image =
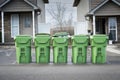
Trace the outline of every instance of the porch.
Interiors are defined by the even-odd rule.
[[[91,19],[92,24],[92,28],[93,34],[105,34],[111,36],[111,38],[109,38],[115,42],[120,42],[120,34],[119,36],[120,32],[120,16],[92,16]]]
[[[39,12],[40,14],[41,11],[37,5],[38,4],[34,4],[26,0],[5,0],[0,6],[0,25],[2,40],[1,42],[4,43],[10,43],[14,41],[14,37],[21,34],[33,36],[34,38],[35,32],[35,22],[37,19],[37,12]]]
[[[102,2],[97,6],[93,9],[89,11],[90,12],[86,15],[91,17],[89,18],[92,20],[90,20],[92,24],[92,28],[93,34],[103,34],[110,35],[109,38],[110,39],[114,41],[115,42],[120,42],[120,34],[119,36],[120,32],[120,5],[119,1],[113,0],[106,0]]]
[[[35,22],[34,24],[35,20],[35,13],[31,11],[27,11],[29,12],[1,12],[0,23],[1,27],[0,25],[1,33],[1,38],[2,38],[1,42],[4,43],[13,43],[14,41],[14,37],[18,35],[24,35],[22,34],[27,35],[33,36],[35,33],[36,32],[32,30],[35,30]]]

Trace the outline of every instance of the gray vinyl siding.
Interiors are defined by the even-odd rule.
[[[38,23],[45,23],[45,5],[43,1],[44,0],[37,0],[37,6],[40,7],[41,11],[42,10],[40,15],[38,15]]]
[[[2,9],[3,11],[8,12],[15,12],[18,11],[16,12],[21,11],[19,12],[24,11],[32,11],[34,9],[24,1],[22,0],[14,0],[10,1],[8,4],[7,2],[7,6],[6,4]]]
[[[96,7],[97,5],[98,7],[98,3],[99,4],[103,1],[105,0],[90,0],[90,10]]]
[[[82,22],[85,21],[86,21],[85,16],[89,11],[89,0],[81,0],[78,6],[77,7],[77,17],[78,15],[77,20],[81,22],[82,20]]]
[[[107,16],[116,15],[120,15],[120,7],[116,4],[112,2],[109,2],[103,6],[99,9],[97,9],[99,10],[95,12],[95,15],[100,15],[105,16],[103,15]]]
[[[93,9],[104,1],[106,0],[89,0],[89,9],[92,10]],[[120,2],[120,0],[115,0],[119,2]]]
[[[38,33],[38,26],[39,28],[41,23],[45,23],[46,19],[45,21],[45,5],[43,1],[44,0],[37,0],[37,6],[40,7],[41,11],[42,10],[40,15],[37,15],[36,22],[37,22],[36,27],[37,25],[36,29],[36,33]]]

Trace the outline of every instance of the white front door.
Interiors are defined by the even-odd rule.
[[[11,17],[11,37],[13,38],[18,35],[19,35],[19,15],[17,14],[12,14]]]
[[[117,21],[116,17],[109,17],[108,22],[109,32],[111,35],[113,41],[117,41]]]
[[[32,36],[33,34],[32,20],[32,14],[30,13],[22,13],[24,14],[20,14],[20,26],[21,24],[20,29],[20,34],[24,35],[28,35]]]

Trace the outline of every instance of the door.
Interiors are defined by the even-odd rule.
[[[20,28],[21,26],[20,33],[20,34],[24,35],[28,35],[32,36],[33,34],[32,20],[32,14],[30,13],[23,13],[21,14],[20,15],[20,26],[21,24]]]
[[[11,37],[13,38],[18,35],[19,35],[19,15],[17,14],[12,14],[11,17]]]
[[[99,17],[101,18],[96,18],[96,34],[106,34],[105,23],[105,18],[103,18]]]
[[[108,20],[109,33],[111,37],[111,38],[113,41],[117,41],[117,21],[116,17],[110,17]]]

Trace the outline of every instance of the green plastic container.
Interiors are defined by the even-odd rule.
[[[86,63],[87,53],[87,48],[89,40],[88,36],[84,35],[75,35],[77,36],[73,36],[72,39],[72,62],[75,64],[81,64]]]
[[[67,63],[67,59],[68,45],[68,38],[66,37],[53,37],[53,62],[56,63]]]
[[[50,61],[50,39],[51,39],[49,35],[37,35],[35,38],[35,44],[36,58],[36,63],[49,63]]]
[[[98,63],[105,63],[106,61],[106,49],[108,38],[108,36],[104,35],[95,35],[91,37],[91,45],[92,51],[91,49],[92,53],[92,63],[95,63],[93,64]]]
[[[17,63],[30,63],[32,61],[31,58],[32,60],[31,55],[31,39],[33,39],[29,36],[21,35],[20,36],[16,36],[15,40],[16,52],[16,57]]]

